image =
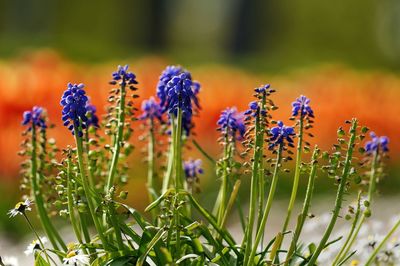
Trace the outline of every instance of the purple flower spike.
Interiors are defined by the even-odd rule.
[[[62,107],[63,105],[62,116],[63,124],[70,130],[73,135],[76,133],[74,127],[79,128],[80,125],[83,130],[87,127],[87,123],[88,119],[86,115],[87,111],[88,111],[87,106],[88,98],[84,89],[84,84],[74,84],[68,83],[67,88],[64,92],[60,103]],[[77,133],[79,137],[83,136],[83,133],[80,129]]]
[[[87,104],[86,108],[87,110],[87,117],[88,119],[86,123],[88,127],[91,126],[93,126],[95,128],[99,128],[99,120],[97,115],[96,114],[97,109],[96,108],[95,106],[91,104]]]
[[[292,103],[292,116],[297,116],[300,114],[303,116],[308,116],[312,118],[314,117],[314,115],[313,111],[309,105],[310,101],[310,99],[303,95],[302,95],[296,99],[297,100]]]
[[[370,132],[371,140],[366,143],[365,148],[367,154],[371,154],[376,151],[387,152],[389,151],[388,146],[389,142],[389,138],[385,136],[378,137],[374,132]]]
[[[162,73],[159,79],[159,81],[157,85],[157,96],[160,100],[160,106],[164,106],[167,101],[168,92],[167,91],[167,85],[170,80],[174,77],[184,72],[183,68],[179,66],[167,66],[165,70]]]
[[[230,107],[232,108],[227,108],[223,110],[217,123],[218,126],[220,127],[217,129],[223,132],[223,134],[227,134],[235,139],[243,139],[246,129],[244,122],[244,114],[239,112],[238,112],[236,107]]]
[[[202,162],[200,159],[194,160],[190,159],[186,161],[185,160],[184,165],[183,164],[186,179],[196,180],[197,179],[199,174],[203,174],[204,172],[202,168],[201,169]]]
[[[124,86],[127,84],[129,85],[138,84],[138,83],[136,80],[136,75],[133,73],[128,71],[129,66],[127,65],[123,66],[118,66],[118,70],[112,73],[112,75],[113,81],[109,82],[112,84],[117,84],[117,82]]]
[[[33,125],[38,127],[42,129],[43,130],[48,127],[47,126],[43,114],[43,109],[42,107],[34,106],[32,109],[32,111],[25,111],[23,114],[23,121],[20,123],[23,125],[29,125],[28,130],[30,130],[31,129]]]
[[[143,120],[150,119],[158,119],[161,123],[162,121],[162,109],[160,105],[155,101],[154,97],[150,97],[148,100],[144,100],[142,103],[142,107],[141,107],[143,112],[139,119]]]
[[[282,145],[280,144],[285,145],[285,140],[289,145],[293,143],[293,137],[295,136],[295,132],[293,128],[294,127],[289,127],[284,125],[282,121],[279,121],[276,127],[273,127],[270,131],[271,134],[270,141],[269,149],[272,149],[277,146]]]

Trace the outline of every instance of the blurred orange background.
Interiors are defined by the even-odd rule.
[[[338,65],[328,65],[315,69],[296,71],[284,76],[274,75],[261,76],[224,65],[206,65],[193,67],[185,65],[192,73],[194,78],[200,82],[202,86],[200,97],[202,108],[200,116],[195,118],[197,139],[207,151],[214,155],[218,155],[219,149],[216,140],[218,133],[214,130],[220,111],[229,106],[236,106],[243,111],[252,99],[252,89],[262,84],[269,83],[278,91],[272,98],[279,108],[274,114],[274,119],[287,121],[291,108],[291,102],[302,93],[309,97],[316,116],[316,124],[313,133],[316,137],[313,141],[326,149],[335,142],[337,128],[347,119],[354,117],[360,118],[361,123],[369,127],[379,135],[387,135],[390,139],[391,161],[399,160],[398,152],[400,145],[398,138],[400,123],[400,105],[396,102],[400,95],[400,77],[387,73],[354,71]],[[57,126],[48,133],[57,140],[59,148],[73,142],[69,132],[60,124],[61,108],[59,104],[60,97],[68,82],[84,83],[92,102],[97,106],[99,114],[103,113],[109,88],[108,82],[112,73],[118,64],[129,64],[132,71],[137,74],[141,98],[136,102],[139,107],[142,100],[154,94],[159,75],[166,65],[178,63],[157,57],[148,57],[120,62],[109,62],[96,65],[89,65],[74,63],[63,58],[51,50],[43,50],[23,55],[0,63],[0,118],[2,130],[0,132],[0,178],[14,182],[17,176],[20,159],[16,154],[19,149],[19,144],[22,139],[19,133],[23,129],[20,124],[23,111],[31,109],[35,105],[44,106],[48,111],[50,120]]]

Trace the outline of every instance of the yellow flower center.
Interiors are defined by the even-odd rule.
[[[75,251],[71,251],[67,254],[66,258],[70,258],[76,256],[77,255]]]

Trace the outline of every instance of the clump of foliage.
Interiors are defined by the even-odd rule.
[[[97,116],[95,107],[91,105],[83,84],[68,84],[61,98],[62,120],[76,143],[60,150],[47,135],[50,125],[44,109],[38,106],[24,113],[22,123],[26,128],[22,154],[28,159],[22,164],[24,200],[9,212],[10,216],[22,215],[37,237],[26,252],[35,254],[35,265],[139,265],[317,265],[321,254],[331,245],[339,241],[343,244],[331,263],[341,265],[347,264],[356,251],[353,245],[364,222],[370,217],[376,185],[383,176],[383,163],[388,151],[388,139],[371,133],[371,140],[363,144],[368,128],[360,126],[356,118],[346,121],[346,127],[338,128],[337,142],[330,151],[321,151],[317,146],[311,147],[309,140],[314,123],[314,112],[307,97],[302,95],[292,103],[291,126],[273,119],[273,112],[278,108],[271,99],[275,91],[267,84],[253,90],[255,99],[243,113],[232,107],[224,109],[217,123],[220,134],[221,158],[215,160],[195,141],[193,131],[195,126],[192,118],[201,111],[199,96],[201,85],[192,78],[191,73],[179,66],[168,66],[161,75],[157,87],[156,96],[142,102],[141,111],[137,107],[137,78],[125,65],[112,74],[110,95],[108,99],[107,113],[101,121]],[[147,187],[150,204],[146,209],[149,215],[143,215],[123,202],[131,191],[123,190],[130,178],[129,157],[134,147],[129,142],[136,124],[141,124],[144,132],[140,138],[144,141],[148,165]],[[311,216],[310,210],[317,174],[325,172],[337,186],[336,199],[325,231],[316,243],[301,238],[304,225]],[[265,234],[277,187],[283,172],[290,172],[285,167],[291,159],[295,161],[292,190],[286,216],[282,220],[282,229],[271,239],[266,239]],[[208,160],[215,165],[217,181],[220,187],[212,210],[205,209],[196,197],[199,187],[199,179],[203,172],[201,159],[184,159],[184,148],[192,142]],[[68,245],[53,223],[52,217],[58,215],[69,221],[76,240]],[[225,225],[236,207],[243,234],[242,242],[237,242]],[[367,265],[379,262],[381,248],[400,224],[398,221],[393,228],[368,256]],[[300,212],[293,218],[300,178],[307,178],[307,187]],[[331,240],[337,220],[343,216],[351,223],[345,235]],[[242,209],[245,198],[239,199],[242,179],[250,178],[249,211]],[[30,221],[28,213],[34,206],[46,238],[40,237]],[[344,197],[350,198],[354,196],[357,206],[349,206],[347,213],[343,214]],[[52,247],[44,246],[47,238]],[[290,228],[290,222],[294,218],[295,226]]]

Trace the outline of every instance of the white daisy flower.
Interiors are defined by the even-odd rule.
[[[15,257],[8,257],[6,256],[2,258],[0,256],[0,264],[6,266],[19,266],[18,259]]]
[[[19,214],[22,215],[26,212],[24,211],[31,211],[31,210],[30,206],[34,203],[31,200],[27,199],[23,202],[18,202],[13,209],[9,210],[8,214],[10,218],[14,217]]]
[[[85,254],[80,254],[75,251],[70,251],[63,260],[63,264],[66,265],[70,265],[85,266],[89,265],[90,261],[89,256]]]
[[[34,240],[29,244],[24,252],[26,256],[33,254],[34,254],[35,251],[40,250],[45,247],[41,247],[41,243],[39,242],[42,242],[43,244],[47,243],[47,238],[45,237],[40,237],[40,241],[38,239]]]

